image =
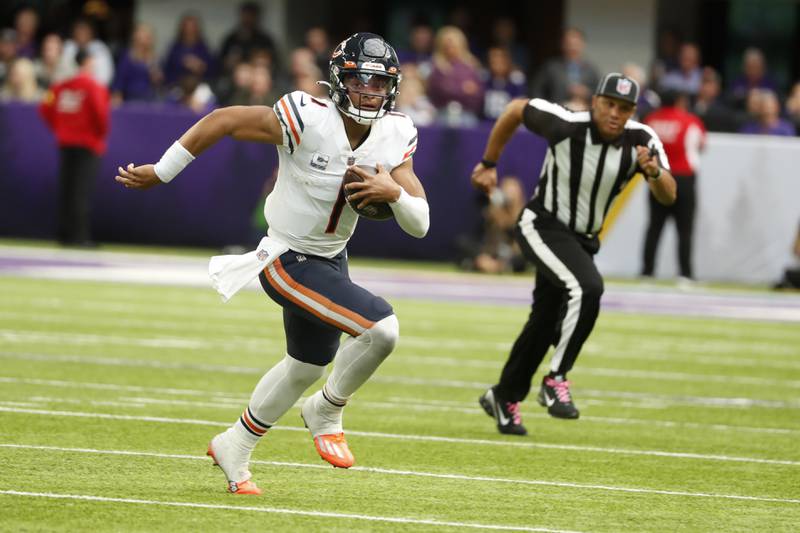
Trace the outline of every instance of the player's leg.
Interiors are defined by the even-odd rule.
[[[603,281],[593,261],[593,255],[599,248],[598,238],[587,238],[576,234],[552,218],[527,216],[523,215],[520,225],[523,240],[522,245],[535,257],[537,270],[553,284],[566,292],[566,300],[560,308],[555,336],[557,340],[550,364],[550,373],[544,377],[540,393],[540,402],[547,406],[550,415],[561,418],[578,418],[579,414],[573,403],[566,375],[571,369],[585,341],[593,329],[599,310],[600,299],[604,289]]]
[[[73,204],[74,192],[76,188],[77,172],[77,148],[69,147],[62,147],[59,151],[60,156],[59,179],[58,196],[59,194],[58,217],[58,241],[62,244],[71,244],[75,242],[74,233],[74,211]]]
[[[74,237],[78,244],[91,244],[91,198],[98,168],[101,160],[90,149],[78,148],[76,155],[76,169],[73,204],[74,208]]]
[[[655,267],[656,254],[661,235],[667,218],[670,212],[668,207],[659,203],[652,194],[648,194],[649,212],[649,222],[647,227],[643,252],[643,262],[642,275],[650,277],[654,275]]]
[[[237,421],[226,431],[214,437],[209,446],[209,454],[222,469],[229,483],[229,491],[240,494],[259,494],[260,490],[251,482],[248,467],[251,453],[259,441],[284,413],[289,410],[309,387],[323,375],[325,366],[331,361],[337,349],[341,333],[335,328],[308,319],[296,313],[291,309],[284,308],[284,326],[287,342],[286,356],[267,372],[255,387],[247,407]]]
[[[399,325],[391,307],[387,302],[352,282],[347,271],[346,255],[342,254],[332,259],[313,258],[291,253],[283,256],[263,273],[270,288],[292,303],[300,313],[304,313],[309,319],[330,325],[349,335],[336,356],[332,372],[322,389],[310,397],[303,405],[302,416],[313,437],[317,450],[323,458],[335,466],[348,467],[353,464],[353,459],[343,435],[342,422],[343,409],[350,397],[373,373],[394,348],[399,332]]]
[[[531,310],[528,320],[513,345],[511,351],[502,371],[499,383],[488,390],[479,398],[479,402],[489,416],[494,416],[499,432],[507,434],[526,435],[527,431],[523,425],[519,411],[519,403],[526,398],[530,390],[532,378],[555,338],[555,330],[559,314],[565,295],[564,290],[551,283],[542,273],[537,271]]]
[[[677,197],[674,206],[675,218],[678,236],[678,251],[680,276],[689,279],[693,279],[693,272],[691,263],[693,232],[695,212],[695,176],[677,176]]]

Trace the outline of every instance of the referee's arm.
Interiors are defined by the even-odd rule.
[[[638,165],[644,175],[650,189],[653,195],[660,204],[667,205],[671,205],[675,202],[677,195],[677,188],[675,180],[669,171],[659,165],[659,161],[657,155],[652,155],[649,149],[643,146],[636,146]]]
[[[516,130],[523,122],[523,112],[529,101],[528,99],[514,99],[507,106],[494,125],[487,142],[482,161],[477,164],[473,170],[471,180],[474,187],[488,195],[495,188],[497,181],[497,173],[494,165],[499,159],[505,146]]]

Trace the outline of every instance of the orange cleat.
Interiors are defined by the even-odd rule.
[[[243,481],[234,481],[228,480],[228,485],[227,490],[231,493],[241,495],[261,495],[262,493],[261,489],[252,481],[248,478]],[[207,455],[212,458],[215,466],[219,466],[228,477],[227,473],[222,467],[217,459],[217,458],[212,447],[213,439],[207,450]]]
[[[342,468],[348,468],[354,465],[354,457],[350,451],[343,432],[336,434],[328,434],[320,435],[314,438],[315,446],[321,458],[335,467]]]
[[[243,495],[261,495],[262,493],[261,489],[253,482],[248,480],[240,482],[229,481],[228,491],[234,494]]]

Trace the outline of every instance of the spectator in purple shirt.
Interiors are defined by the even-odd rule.
[[[699,49],[695,43],[683,43],[680,48],[678,68],[668,71],[660,81],[660,89],[666,91],[673,91],[689,95],[693,98],[699,91],[702,78],[702,72]]]
[[[409,65],[415,65],[418,73],[423,81],[430,75],[432,66],[431,62],[434,39],[434,31],[428,20],[422,17],[418,17],[412,24],[409,35],[409,48],[401,49],[397,50],[398,58],[403,68]]]
[[[754,89],[766,89],[778,93],[777,85],[767,72],[766,63],[763,53],[757,48],[752,47],[745,50],[743,56],[742,69],[742,73],[738,78],[734,79],[729,88],[729,97],[731,104],[740,109],[744,108],[750,91]]]
[[[208,79],[213,66],[212,56],[205,42],[201,29],[201,22],[199,16],[195,14],[185,14],[179,22],[177,36],[169,51],[164,64],[164,71],[165,79],[168,84],[174,84],[188,74],[201,79]]]
[[[428,79],[428,92],[431,102],[440,110],[447,108],[447,121],[453,124],[468,124],[476,122],[477,116],[481,113],[483,104],[483,87],[480,77],[480,63],[469,51],[466,37],[462,31],[454,26],[444,26],[437,32],[435,50],[433,56],[433,69]]]
[[[525,75],[513,64],[510,50],[503,46],[493,46],[488,51],[487,57],[488,69],[484,83],[484,94],[483,117],[487,119],[496,120],[502,113],[507,105],[513,98],[525,96],[527,92],[527,81]]]
[[[14,26],[16,31],[17,43],[17,56],[28,58],[32,60],[36,58],[38,51],[36,40],[36,36],[39,25],[39,16],[36,10],[29,6],[25,6],[16,13]]]
[[[754,120],[749,121],[740,129],[740,133],[768,135],[790,136],[794,136],[796,133],[794,126],[788,121],[780,118],[780,105],[777,97],[775,93],[769,90],[761,89],[753,89],[748,104],[754,117]]]
[[[152,101],[156,99],[158,89],[163,81],[163,74],[157,62],[154,49],[154,35],[151,27],[145,24],[138,24],[133,33],[130,47],[122,56],[117,66],[114,79],[111,87],[112,95],[112,101],[115,105],[125,101]]]

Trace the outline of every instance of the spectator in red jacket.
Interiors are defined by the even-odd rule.
[[[691,260],[692,237],[695,214],[695,175],[699,162],[699,155],[704,146],[706,132],[702,121],[695,115],[687,111],[689,103],[688,94],[671,91],[667,91],[662,94],[662,107],[644,118],[644,123],[650,126],[662,140],[671,169],[677,185],[677,199],[673,204],[666,206],[659,204],[652,197],[650,203],[650,219],[645,238],[643,276],[649,277],[653,276],[655,265],[655,257],[662,230],[668,217],[674,217],[678,233],[678,248],[680,281],[685,282],[693,279]]]
[[[60,150],[58,241],[65,245],[87,247],[93,245],[90,230],[90,201],[94,182],[101,156],[106,148],[106,140],[109,128],[109,92],[91,76],[94,58],[85,50],[80,48],[75,58],[80,70],[76,76],[53,86],[40,108],[41,115],[55,134]]]

